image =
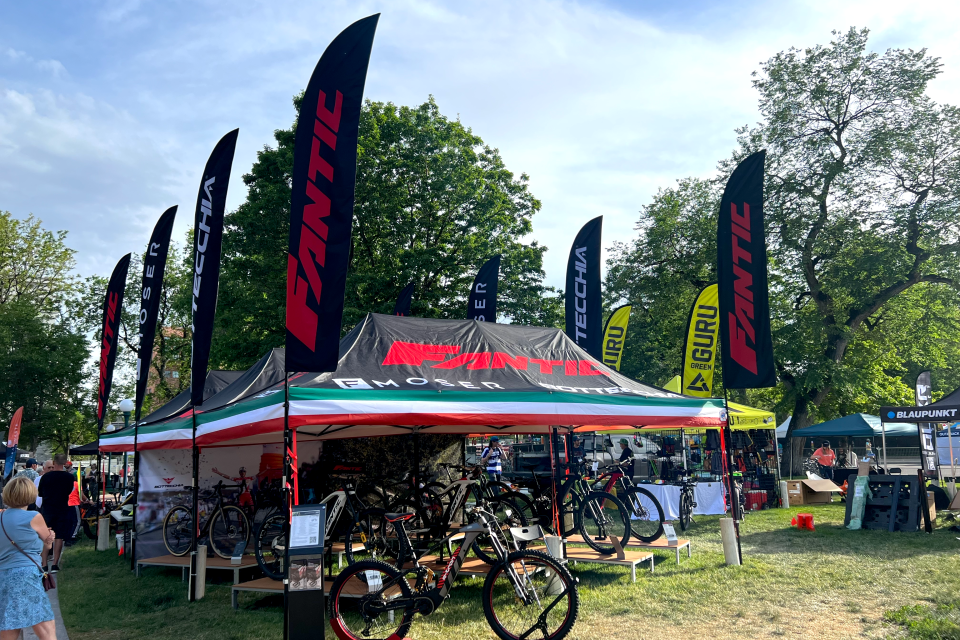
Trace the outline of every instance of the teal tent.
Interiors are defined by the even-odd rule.
[[[793,437],[815,438],[822,437],[837,437],[841,436],[852,437],[881,438],[885,429],[881,426],[881,419],[877,416],[866,414],[858,413],[821,423],[805,428],[796,430],[792,433]],[[917,425],[907,423],[889,423],[885,424],[886,436],[918,436]]]

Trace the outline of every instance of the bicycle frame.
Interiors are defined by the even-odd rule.
[[[455,492],[451,498],[451,500],[443,515],[441,525],[445,527],[449,527],[457,511],[465,505],[468,491],[471,486],[478,482],[467,477],[464,477],[446,486],[442,491],[437,492],[437,497],[442,497],[452,492]]]
[[[345,506],[353,518],[357,514],[350,501],[351,495],[356,501],[356,491],[345,484],[343,488],[333,492],[323,499],[319,504],[326,505],[333,500],[336,500],[332,506],[328,506],[325,527],[325,539],[332,542],[332,534]]]

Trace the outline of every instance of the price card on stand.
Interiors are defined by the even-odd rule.
[[[668,546],[678,546],[678,538],[674,526],[670,523],[664,523],[663,528],[668,542]]]

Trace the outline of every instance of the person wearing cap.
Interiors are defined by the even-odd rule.
[[[829,441],[824,441],[820,447],[811,455],[811,459],[816,460],[819,466],[820,475],[822,478],[832,480],[834,476],[833,470],[836,460],[836,454],[831,448]]]
[[[619,460],[626,476],[632,477],[634,468],[634,457],[632,449],[630,448],[629,441],[625,438],[621,438],[619,441],[619,445],[621,449]],[[629,461],[629,465],[623,464]]]
[[[31,481],[35,481],[40,475],[37,470],[38,463],[36,459],[30,457],[27,461],[24,469],[17,473],[15,477],[26,477]]]
[[[501,481],[502,477],[502,458],[508,458],[507,452],[501,447],[498,436],[491,436],[488,447],[485,447],[481,455],[481,465],[485,465],[486,472],[491,481]]]

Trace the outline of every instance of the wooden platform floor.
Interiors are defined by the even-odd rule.
[[[138,560],[136,564],[136,575],[140,577],[142,567],[148,566],[163,567],[180,567],[183,571],[183,581],[187,581],[189,577],[190,565],[190,555],[182,556],[165,555],[157,557]],[[228,560],[215,555],[206,559],[207,570],[231,570],[234,574],[234,584],[240,583],[240,572],[245,569],[254,568],[258,566],[254,555],[243,555],[241,565],[234,565]]]
[[[691,545],[689,539],[678,539],[677,544],[671,545],[664,536],[650,543],[642,542],[633,538],[629,540],[626,549],[645,549],[659,551],[674,551],[676,555],[677,564],[680,564],[680,550],[686,548],[688,558],[692,556]],[[567,542],[579,544],[586,544],[581,535],[571,535],[566,538]]]
[[[589,548],[573,547],[567,546],[566,553],[568,562],[621,566],[631,567],[631,580],[636,583],[636,569],[639,564],[649,562],[650,573],[654,571],[654,555],[648,552],[624,550],[624,559],[618,559],[615,554],[603,555]]]

